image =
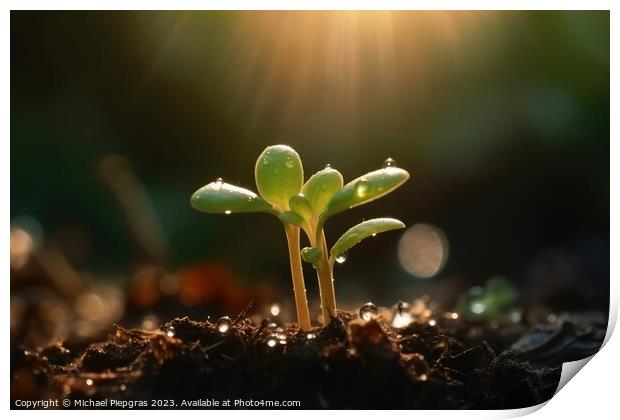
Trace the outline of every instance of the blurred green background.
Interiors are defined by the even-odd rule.
[[[269,215],[202,215],[188,206],[191,192],[218,177],[254,190],[253,165],[265,145],[287,143],[300,153],[308,176],[330,163],[349,180],[380,166],[387,156],[412,173],[412,179],[395,193],[375,203],[336,216],[326,227],[329,242],[363,218],[390,216],[440,233],[441,241],[420,237],[423,258],[442,262],[422,276],[403,268],[403,232],[384,234],[353,249],[346,263],[335,268],[337,297],[344,302],[374,301],[386,305],[422,292],[454,302],[458,294],[497,275],[510,279],[523,297],[561,309],[574,307],[606,309],[609,283],[609,12],[11,12],[11,215],[14,220],[34,220],[45,240],[56,244],[76,270],[120,278],[144,261],[157,260],[174,270],[205,261],[222,261],[247,282],[266,282],[290,298],[286,243],[279,221]],[[309,291],[316,294],[314,273],[306,272]]]

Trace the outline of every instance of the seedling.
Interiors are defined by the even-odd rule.
[[[265,212],[277,216],[283,223],[287,237],[292,278],[299,326],[302,331],[311,329],[301,259],[311,263],[317,272],[324,325],[337,315],[333,276],[334,262],[343,262],[349,249],[364,239],[382,232],[403,228],[404,224],[396,219],[382,218],[367,220],[351,228],[340,237],[328,252],[324,229],[325,222],[332,216],[346,210],[372,201],[386,195],[400,186],[409,178],[409,172],[396,167],[392,159],[386,160],[383,167],[353,180],[345,185],[341,173],[328,165],[313,175],[304,183],[303,166],[298,154],[289,146],[278,145],[267,147],[258,158],[255,167],[255,179],[260,196],[253,192],[224,182],[221,178],[200,188],[191,196],[191,204],[195,209],[209,213]],[[311,246],[300,249],[300,228],[304,231]]]

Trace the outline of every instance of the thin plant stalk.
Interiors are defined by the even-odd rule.
[[[329,256],[324,231],[321,229],[316,239],[318,243],[314,246],[318,246],[321,251],[321,255],[315,266],[318,278],[319,287],[323,320],[323,325],[328,325],[332,317],[337,317],[335,294],[332,271],[329,261]]]
[[[300,246],[300,228],[289,224],[284,224],[288,245],[292,280],[299,328],[303,331],[311,330],[311,325],[302,266]]]

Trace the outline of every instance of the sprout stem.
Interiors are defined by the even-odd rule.
[[[287,238],[289,252],[291,272],[292,277],[294,294],[298,320],[300,330],[306,331],[311,329],[311,325],[307,299],[303,274],[300,247],[300,228],[289,224],[284,224]]]
[[[331,318],[337,316],[335,294],[333,282],[332,270],[329,263],[327,246],[325,236],[322,228],[318,237],[320,243],[314,246],[320,246],[321,252],[321,256],[316,265],[319,287],[323,320],[323,325],[325,326],[330,323]]]

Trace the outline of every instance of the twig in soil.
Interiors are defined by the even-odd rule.
[[[254,303],[254,302],[252,299],[248,304],[238,315],[232,323],[232,326],[236,325],[239,321],[245,317],[247,313],[252,307]]]
[[[209,346],[204,349],[206,351],[212,350],[213,349],[224,343],[224,341],[222,340],[218,342]]]

